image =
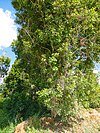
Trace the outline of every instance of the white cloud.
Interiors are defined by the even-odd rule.
[[[14,22],[14,20],[11,15],[11,12],[7,10],[4,12],[2,8],[0,8],[0,48],[3,47],[9,47],[11,44],[14,38],[15,40],[17,37],[17,28]]]

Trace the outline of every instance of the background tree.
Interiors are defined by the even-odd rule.
[[[7,76],[10,65],[10,58],[2,55],[1,57],[0,55],[0,128],[4,128],[2,127],[7,126],[9,122],[8,121],[9,118],[6,112],[6,110],[4,106],[4,100],[3,95],[4,97],[3,93],[2,93],[5,88],[5,84],[1,82],[4,77],[5,79],[5,76]]]
[[[16,117],[18,121],[19,120],[21,119],[19,118],[23,118],[25,119],[30,115],[34,114],[35,110],[36,112],[38,108],[39,110],[38,104],[36,104],[36,101],[33,93],[35,89],[35,88],[31,83],[31,81],[28,73],[27,72],[26,74],[20,66],[20,60],[16,60],[9,73],[9,76],[6,77],[5,82],[6,87],[3,89],[2,94],[6,97],[7,97],[5,101],[6,101],[7,104],[5,105],[7,109],[10,116],[11,117],[15,119]]]
[[[10,62],[10,58],[9,57],[1,56],[0,59],[0,76],[3,77],[4,77],[5,74],[6,76],[8,69],[9,71]]]

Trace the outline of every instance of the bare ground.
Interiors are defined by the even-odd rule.
[[[48,129],[48,133],[100,133],[100,108],[96,109],[82,109],[79,111],[77,116],[76,117],[72,117],[70,118],[68,123],[66,124],[64,124],[60,122],[56,121],[50,117],[44,117],[40,119],[41,123],[41,128],[45,130],[46,129]],[[21,123],[17,125],[15,129],[15,133],[26,133],[25,131],[27,127],[28,126],[32,124],[34,127],[34,117],[31,117],[30,119]],[[32,123],[33,120],[33,125]]]

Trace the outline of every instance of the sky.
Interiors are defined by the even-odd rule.
[[[11,1],[13,0],[0,0],[0,55],[5,55],[10,57],[11,59],[11,65],[13,64],[15,59],[15,55],[12,51],[11,48],[11,44],[13,40],[17,38],[17,27],[15,23],[14,24],[15,14],[14,16],[15,12],[15,11],[12,5],[11,6]]]

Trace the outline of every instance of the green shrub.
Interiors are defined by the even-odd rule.
[[[12,123],[10,123],[8,127],[7,125],[6,127],[2,129],[1,127],[0,129],[0,133],[13,133],[14,131],[15,125]]]

